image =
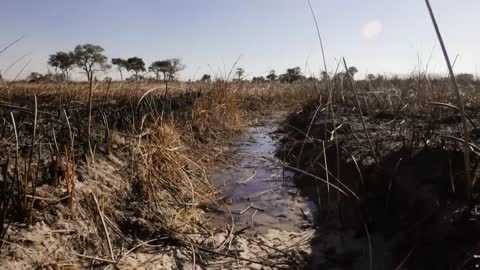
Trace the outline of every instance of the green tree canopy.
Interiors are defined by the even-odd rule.
[[[136,57],[132,57],[127,59],[127,65],[126,67],[127,71],[133,71],[135,75],[136,78],[141,78],[137,75],[141,72],[143,72],[147,69],[145,69],[145,64],[142,58]]]
[[[164,74],[163,75],[164,81],[165,79],[166,81],[168,72],[171,67],[170,61],[166,60],[161,60],[163,61],[156,61],[151,64],[149,68],[149,71],[153,72],[156,76],[156,79],[159,80],[160,78],[160,73]]]
[[[238,80],[242,80],[243,77],[245,72],[243,68],[239,67],[240,68],[237,68],[235,73],[238,79]]]
[[[274,81],[276,80],[278,76],[276,75],[275,70],[271,70],[267,76],[266,75],[266,79],[271,80],[269,81]]]
[[[112,58],[111,61],[113,65],[117,66],[117,70],[119,71],[120,75],[120,79],[123,80],[123,76],[122,71],[126,69],[128,64],[127,60],[120,58]]]
[[[156,61],[151,64],[149,68],[149,71],[153,72],[156,76],[157,80],[159,80],[160,74],[161,73],[163,74],[163,78],[165,81],[170,80],[174,80],[177,73],[185,68],[185,67],[181,62],[181,60],[177,58],[173,58],[173,59],[162,60],[160,61]]]
[[[94,73],[98,71],[105,71],[110,67],[107,63],[107,57],[103,54],[104,50],[101,46],[89,44],[82,44],[84,45],[79,45],[75,47],[74,53],[75,59],[75,64],[85,72],[89,81],[92,81]]]
[[[211,81],[211,75],[207,74],[204,74],[201,79],[201,81],[205,82],[210,81]]]
[[[293,67],[295,68],[291,68],[287,69],[286,73],[281,75],[280,76],[279,78],[281,82],[285,82],[292,83],[299,80],[304,79],[305,79],[305,77],[301,75],[301,71],[300,67]]]
[[[68,81],[69,77],[69,72],[73,69],[75,62],[75,54],[72,52],[58,52],[49,56],[48,65],[52,66],[55,70],[55,72],[57,72],[58,68],[62,73],[64,80]]]
[[[263,76],[259,76],[257,77],[253,77],[252,80],[253,83],[258,83],[265,82],[265,78]]]

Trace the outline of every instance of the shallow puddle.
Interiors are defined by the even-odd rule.
[[[274,133],[278,128],[279,122],[287,115],[283,113],[276,113],[266,118],[261,120],[247,130],[244,134],[233,141],[228,152],[224,156],[224,165],[218,166],[213,174],[212,181],[214,185],[222,191],[225,196],[223,200],[224,204],[216,207],[212,206],[208,214],[215,226],[223,226],[227,223],[231,223],[232,216],[236,227],[240,229],[249,226],[252,231],[264,231],[271,228],[289,231],[297,231],[308,225],[312,219],[313,202],[301,196],[293,181],[291,172],[283,170],[280,160],[274,156],[280,144],[279,140],[280,135]]]

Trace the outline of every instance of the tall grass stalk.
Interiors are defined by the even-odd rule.
[[[354,80],[352,77],[349,73],[347,64],[345,58],[343,58],[344,68],[345,66],[345,71],[351,83],[352,87],[355,97],[360,115],[362,126],[363,128],[368,141],[376,164],[378,165],[378,158],[372,141],[370,136],[364,119],[360,101],[357,91],[357,85],[356,85]]]
[[[328,73],[327,68],[325,56],[324,47],[318,24],[316,17],[316,16],[312,7],[311,2],[312,1],[308,0],[309,7],[313,17],[316,28],[317,34],[319,39],[319,43],[320,43],[323,60],[324,67],[324,71]]]
[[[470,177],[470,154],[469,133],[463,99],[460,91],[454,74],[452,65],[449,58],[442,36],[429,0],[425,0],[430,16],[438,38],[440,43],[445,60],[449,71],[451,83],[454,88],[461,114],[461,118],[463,127],[464,145],[464,155],[465,177],[465,195],[467,200],[470,199],[472,190],[472,185]]]

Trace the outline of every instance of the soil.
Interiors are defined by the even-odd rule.
[[[299,195],[292,178],[293,174],[283,169],[281,161],[274,156],[280,145],[280,135],[274,132],[287,113],[280,113],[263,117],[243,134],[235,138],[224,155],[224,164],[217,167],[211,181],[224,191],[225,198],[213,204],[201,204],[194,207],[194,212],[196,227],[179,228],[177,232],[165,231],[164,220],[152,215],[141,199],[145,191],[135,185],[135,181],[125,168],[129,166],[124,157],[115,152],[107,156],[97,155],[93,166],[80,161],[76,168],[76,198],[82,207],[70,208],[68,201],[64,199],[67,190],[57,182],[62,180],[56,178],[64,167],[46,164],[46,168],[41,177],[44,181],[37,189],[32,223],[29,227],[21,223],[12,223],[8,230],[0,260],[3,269],[50,269],[87,267],[84,260],[90,261],[89,268],[100,269],[113,265],[118,269],[302,269],[311,253],[310,245],[315,236],[313,225],[314,209],[312,201]],[[114,248],[114,263],[110,257],[107,235],[91,194],[102,194],[100,205],[112,205],[111,208],[101,208],[108,234],[114,247],[127,245],[119,250]],[[114,132],[111,137],[115,149],[121,148],[128,144],[126,137]],[[173,208],[171,213],[161,213],[167,216],[176,216]],[[229,212],[235,217],[232,224]],[[210,222],[201,217],[211,218]]]
[[[320,111],[310,127],[316,109],[313,105],[300,112],[290,115],[284,126],[288,133],[283,142],[287,149],[278,153],[279,158],[286,155],[291,165],[297,167],[295,179],[303,194],[314,200],[319,207],[315,221],[319,237],[313,241],[309,269],[473,269],[479,261],[475,255],[480,241],[480,226],[478,218],[478,190],[474,190],[472,200],[464,200],[464,174],[462,145],[451,137],[461,138],[458,117],[445,117],[444,113],[434,113],[430,115],[396,114],[379,111],[372,111],[364,115],[365,126],[368,131],[368,138],[358,112],[348,107],[335,107],[335,118]],[[479,159],[472,153],[472,172],[476,171]],[[341,188],[341,193],[333,187],[328,188],[319,178]],[[472,131],[472,141],[478,140]]]
[[[77,160],[75,176],[77,209],[64,197],[70,191],[58,181],[65,181],[69,158],[54,160],[37,158],[42,181],[37,188],[31,224],[12,222],[4,242],[0,259],[2,269],[41,269],[74,268],[89,262],[92,269],[110,268],[127,269],[474,269],[480,262],[476,255],[480,247],[480,192],[475,188],[471,199],[465,201],[463,155],[457,138],[461,138],[459,117],[433,110],[428,114],[411,114],[395,111],[366,111],[363,118],[350,106],[334,106],[335,116],[322,111],[316,114],[316,106],[306,106],[302,111],[295,113],[276,112],[262,117],[243,134],[235,137],[217,163],[211,181],[222,195],[219,200],[198,200],[198,204],[171,195],[171,190],[159,188],[159,198],[168,198],[183,208],[162,207],[169,213],[151,211],[144,198],[148,196],[144,186],[136,185],[136,176],[130,174],[128,159],[120,150],[107,155],[108,147],[102,146],[93,166]],[[126,149],[130,141],[139,140],[121,132],[112,132],[109,143],[113,150]],[[183,147],[176,130],[171,126],[172,144],[164,148],[168,155]],[[58,136],[59,144],[68,146],[68,131],[62,126],[62,136]],[[476,154],[472,154],[472,174],[476,174],[479,161]],[[110,206],[103,208],[95,204],[91,194],[102,194],[100,205]],[[127,127],[129,122],[117,116],[116,126]],[[4,146],[14,156],[11,136]],[[31,127],[26,118],[19,130],[29,131]],[[186,166],[173,166],[180,174],[192,168]],[[474,128],[471,141],[478,142],[480,133]],[[474,123],[478,122],[478,113],[472,109],[470,116]],[[112,256],[108,243],[108,235],[116,248]],[[203,139],[201,127],[192,127],[197,135]],[[24,219],[29,213],[20,213]],[[28,153],[21,153],[25,160]],[[162,199],[158,203],[169,203]]]

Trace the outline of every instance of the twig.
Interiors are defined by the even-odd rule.
[[[87,255],[83,255],[78,253],[74,253],[76,256],[89,259],[105,262],[106,262],[114,264],[116,263],[116,261],[104,258],[96,257]]]
[[[251,217],[252,228],[254,225],[254,216],[257,214],[258,210],[255,210]]]
[[[370,270],[373,270],[373,255],[372,244],[371,237],[367,226],[364,222],[364,226],[367,236],[368,243],[369,249],[369,256]]]
[[[265,210],[266,209],[255,206],[252,206],[251,208],[259,211],[264,212]]]
[[[243,180],[238,181],[237,183],[240,184],[244,184],[250,181],[255,177],[257,173],[255,169],[253,174],[254,175],[252,175],[249,177]]]
[[[154,242],[162,239],[152,239],[145,242],[143,242],[132,248],[126,252],[117,260],[116,264],[117,264],[121,261],[132,252],[137,249],[152,242]]]
[[[99,206],[98,201],[95,195],[92,192],[92,195],[94,199],[95,204],[101,220],[103,226],[104,232],[106,236],[109,249],[112,260],[115,260],[115,257],[110,239],[108,232],[103,215],[103,214]]]
[[[272,188],[264,191],[259,192],[247,197],[248,200],[250,200],[254,198],[262,195],[273,191],[279,187],[274,187],[276,188]]]
[[[395,270],[399,270],[403,268],[402,267],[407,261],[416,248],[416,246],[414,246],[409,252],[407,255],[395,269]]]
[[[252,202],[251,204],[242,210],[238,212],[234,212],[235,214],[240,215],[244,214],[248,209],[252,208],[253,204]]]

